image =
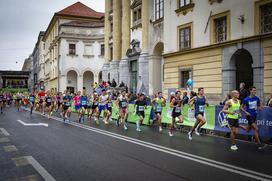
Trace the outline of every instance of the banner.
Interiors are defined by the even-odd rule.
[[[268,107],[264,107],[258,113],[256,123],[259,129],[259,133],[261,137],[267,137],[271,138],[272,136],[272,109]],[[216,119],[215,125],[215,129],[213,130],[224,132],[229,132],[228,124],[226,116],[227,115],[222,112],[223,106],[216,106],[215,113],[215,121]],[[244,113],[242,113],[242,115],[239,119],[239,124],[242,125],[248,125],[248,122]],[[239,134],[249,135],[253,135],[253,130],[252,130],[249,132],[247,132],[240,128],[239,130]]]

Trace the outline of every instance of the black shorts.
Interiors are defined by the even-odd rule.
[[[111,112],[112,112],[112,107],[107,107],[107,110]]]
[[[156,116],[157,114],[161,115],[163,113],[161,112],[155,112]]]
[[[247,122],[248,120],[248,125],[250,126],[254,123],[256,123],[256,117],[250,116],[246,116]]]
[[[94,110],[99,106],[97,105],[93,105],[92,108],[92,110]]]
[[[91,107],[91,105],[87,105],[87,107],[85,108],[90,109]]]
[[[46,107],[49,107],[53,104],[50,103],[46,103]]]
[[[142,116],[144,118],[145,117],[145,113],[141,111],[137,112],[137,114],[138,116]]]
[[[230,128],[231,127],[239,128],[239,121],[240,120],[236,119],[227,118]]]
[[[65,111],[69,109],[68,108],[71,106],[67,106],[63,105],[63,108]]]
[[[196,114],[195,112],[195,117],[196,119],[198,115],[202,115],[200,116],[204,117],[204,113],[202,112],[197,112]]]

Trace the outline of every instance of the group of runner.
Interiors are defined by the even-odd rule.
[[[44,89],[37,93],[34,90],[29,94],[18,93],[12,97],[14,102],[19,112],[22,104],[25,108],[29,107],[31,115],[34,108],[44,114],[47,110],[49,120],[51,117],[53,112],[60,112],[64,122],[69,121],[73,105],[79,123],[83,123],[86,118],[91,122],[94,121],[94,123],[99,124],[99,118],[102,116],[104,124],[108,124],[111,120],[112,110],[113,104],[116,104],[119,109],[119,115],[116,121],[117,126],[123,125],[124,130],[128,129],[127,119],[128,117],[128,110],[130,98],[130,94],[123,90],[117,95],[115,95],[109,90],[102,89],[100,94],[94,92],[91,94],[87,94],[84,87],[82,93],[79,91],[74,95],[67,91],[63,93],[54,93],[50,91],[45,92]],[[235,138],[238,133],[238,129],[241,128],[247,131],[254,130],[254,137],[260,148],[262,146],[259,138],[258,129],[256,122],[257,113],[261,108],[260,100],[256,95],[256,87],[251,87],[249,96],[241,102],[239,100],[239,92],[235,90],[231,92],[231,96],[225,103],[223,111],[226,115],[229,124],[228,124],[231,134],[231,150],[237,150],[238,148],[235,142]],[[204,93],[204,88],[198,88],[198,93],[191,91],[189,99],[186,94],[182,94],[180,90],[178,90],[170,96],[170,104],[172,120],[171,124],[169,127],[169,136],[173,136],[174,127],[176,123],[183,123],[182,109],[185,103],[195,110],[195,123],[188,133],[189,140],[192,140],[194,131],[196,135],[200,136],[200,131],[199,131],[206,122],[205,115],[204,116],[205,108],[209,105]],[[150,102],[155,116],[152,122],[157,121],[160,134],[163,131],[162,126],[162,111],[166,104],[166,100],[163,96],[162,92],[158,92]],[[137,98],[134,105],[134,114],[140,117],[136,123],[136,131],[141,131],[141,126],[145,117],[145,111],[148,105],[145,94],[141,93]],[[239,125],[239,119],[241,115],[241,112],[244,112],[248,121],[248,125],[246,126]],[[1,112],[2,114],[4,104],[7,98],[6,94],[0,93],[0,104]]]

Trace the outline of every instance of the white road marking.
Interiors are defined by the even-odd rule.
[[[41,126],[48,127],[48,124],[44,123],[26,123],[20,120],[17,120],[18,122],[25,126]]]
[[[0,131],[4,134],[2,135],[9,136],[11,135],[5,130],[7,129],[1,128],[0,127]]]
[[[268,181],[272,180],[272,176],[267,174],[262,173],[251,170],[236,166],[217,161],[203,157],[184,152],[177,150],[158,145],[152,143],[139,140],[129,137],[118,134],[103,130],[92,127],[85,125],[73,122],[69,122],[65,124],[67,124],[82,128],[88,130],[105,135],[121,140],[139,145],[145,147],[162,152],[182,158],[190,160],[206,165],[217,168],[223,170],[241,175],[258,180],[267,181]],[[53,116],[52,118],[57,121],[62,122],[64,121],[60,118],[56,117]],[[44,116],[45,115],[40,114],[40,115]]]
[[[35,169],[43,178],[46,181],[56,181],[45,169],[45,168],[40,165],[32,156],[25,156],[25,157],[28,161]]]

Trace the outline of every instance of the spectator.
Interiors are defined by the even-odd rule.
[[[115,88],[117,85],[116,81],[114,80],[116,79],[112,79],[112,81],[111,86]]]
[[[240,93],[239,98],[239,100],[242,102],[248,95],[249,97],[249,93],[245,88],[245,84],[246,83],[242,82],[240,84],[240,88],[239,95]]]
[[[123,81],[122,80],[119,86],[120,87],[124,87],[125,85]]]
[[[270,107],[271,109],[272,107],[272,95],[271,93],[270,97],[267,102],[266,106]]]
[[[220,105],[225,105],[226,101],[230,100],[231,98],[231,94],[229,93],[227,93],[224,100],[222,101],[224,102],[220,102]]]
[[[189,96],[188,98],[187,93],[186,91],[184,92],[183,93],[183,105],[188,104],[189,100]]]
[[[113,85],[110,81],[109,79],[108,82],[107,82],[110,87],[114,87],[111,85]]]

